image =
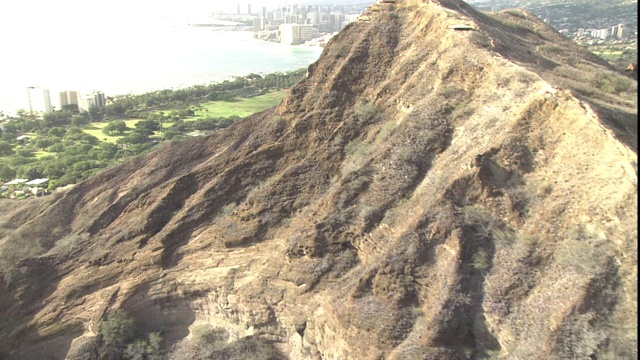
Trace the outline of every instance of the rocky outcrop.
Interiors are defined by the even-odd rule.
[[[174,143],[101,173],[62,194],[3,211],[1,319],[0,351],[8,358],[64,358],[73,342],[95,335],[96,324],[109,312],[124,308],[147,331],[159,331],[171,344],[183,341],[199,323],[225,329],[233,340],[252,335],[274,344],[290,359],[313,359],[618,358],[636,358],[637,330],[637,83],[563,37],[528,12],[510,11],[484,16],[457,0],[385,4],[366,21],[353,23],[331,40],[318,62],[310,66],[308,77],[291,89],[279,107],[253,116],[209,137]],[[470,25],[473,31],[453,31],[456,24]]]

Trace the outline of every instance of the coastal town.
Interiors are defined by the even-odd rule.
[[[257,8],[249,4],[238,4],[235,14],[218,14],[225,19],[232,20],[239,20],[247,23],[249,30],[254,31],[254,37],[261,40],[280,43],[290,45],[325,46],[329,40],[351,22],[355,22],[372,2],[368,1],[342,5],[326,4],[311,4],[307,5],[293,4],[278,6],[274,8],[261,7]]]
[[[577,43],[588,47],[597,54],[608,60],[621,65],[637,59],[637,1],[619,0],[603,4],[595,3],[589,0],[568,1],[551,0],[468,0],[469,4],[476,9],[485,12],[494,12],[507,9],[522,8],[529,10],[560,32]],[[284,5],[273,8],[262,7],[257,8],[247,4],[237,4],[236,14],[226,14],[227,18],[241,19],[246,22],[247,28],[253,31],[255,38],[290,45],[324,46],[328,40],[348,24],[355,21],[374,1],[352,3],[348,5],[312,4],[301,5],[295,4]]]

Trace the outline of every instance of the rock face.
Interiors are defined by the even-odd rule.
[[[168,342],[182,341],[198,323],[226,329],[232,339],[254,335],[271,342],[290,359],[590,359],[637,358],[637,84],[559,34],[528,12],[514,10],[485,16],[458,0],[416,1],[380,5],[368,20],[351,24],[329,43],[319,61],[310,66],[307,78],[292,88],[278,107],[245,119],[210,137],[174,143],[103,172],[65,192],[33,201],[1,203],[0,351],[7,359],[65,358],[73,343],[94,336],[99,319],[118,308],[128,311],[145,331],[160,331]],[[453,30],[454,25],[470,25],[472,31]]]

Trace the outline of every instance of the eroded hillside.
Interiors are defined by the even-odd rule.
[[[457,1],[424,2],[416,0],[381,6],[368,14],[372,20],[353,23],[331,41],[318,62],[309,67],[308,77],[293,88],[278,107],[250,117],[210,137],[169,144],[156,151],[106,171],[61,194],[29,202],[3,202],[0,281],[0,353],[11,359],[75,356],[95,334],[102,318],[120,308],[131,314],[145,332],[160,331],[166,343],[189,344],[195,326],[205,324],[224,329],[230,342],[250,335],[275,347],[290,359],[448,359],[487,358],[532,359],[637,358],[637,84],[559,34],[528,12],[512,11],[486,16]],[[471,25],[471,31],[453,31],[452,25]]]

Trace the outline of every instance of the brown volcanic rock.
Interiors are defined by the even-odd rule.
[[[103,314],[121,307],[133,315],[145,331],[161,331],[170,342],[182,341],[198,323],[225,328],[233,339],[254,334],[277,345],[291,359],[456,359],[494,357],[517,358],[637,358],[637,222],[637,83],[612,69],[603,61],[561,36],[528,12],[512,11],[486,16],[455,0],[436,2],[410,1],[382,6],[370,21],[351,24],[331,41],[318,62],[310,66],[308,78],[292,88],[280,106],[243,120],[212,136],[168,145],[104,172],[62,194],[24,203],[3,202],[1,253],[2,260],[0,350],[9,358],[63,358],[76,338],[76,345],[94,335]],[[471,25],[474,31],[453,31],[450,25]]]

